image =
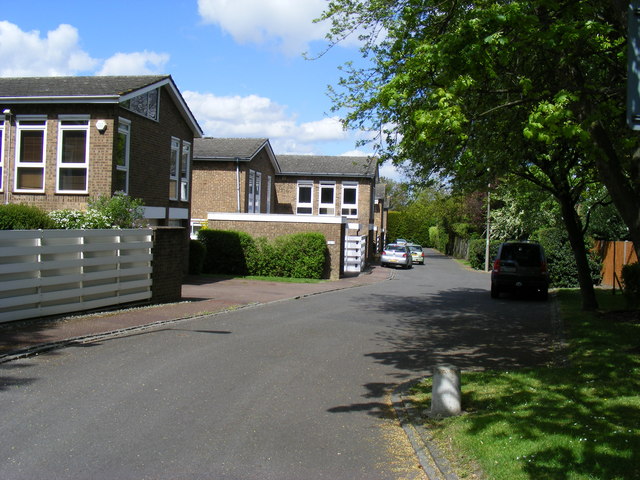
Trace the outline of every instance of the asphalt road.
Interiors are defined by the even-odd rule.
[[[395,271],[392,279],[382,283],[234,311],[88,345],[65,348],[42,355],[0,365],[0,480],[74,479],[420,479],[425,477],[390,405],[390,390],[404,382],[428,374],[433,363],[454,363],[463,369],[510,368],[549,361],[550,303],[526,299],[490,300],[488,275],[463,268],[451,260],[429,250],[425,266]]]

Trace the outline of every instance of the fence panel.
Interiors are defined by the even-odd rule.
[[[602,279],[602,285],[617,288],[621,288],[621,272],[624,265],[637,262],[638,260],[632,243],[628,241],[598,241],[596,247],[600,254],[603,260]]]
[[[129,229],[125,230],[52,230],[0,231],[0,323],[9,321],[61,314],[144,300],[151,298],[152,249],[153,241],[151,229]]]

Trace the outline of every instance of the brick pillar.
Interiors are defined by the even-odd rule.
[[[185,228],[179,227],[154,227],[152,250],[153,254],[152,271],[152,303],[164,303],[180,301],[181,297],[182,284],[185,267],[188,263],[188,243],[185,239]]]

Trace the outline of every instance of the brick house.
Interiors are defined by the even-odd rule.
[[[267,138],[210,138],[198,138],[194,144],[193,167],[193,178],[192,183],[195,194],[192,201],[192,228],[194,232],[207,221],[208,212],[246,213],[257,214],[263,213],[268,214],[273,213],[275,202],[274,177],[281,170]]]
[[[225,139],[201,138],[194,141],[192,230],[195,232],[204,223],[215,229],[241,230],[256,236],[273,237],[295,232],[314,231],[323,233],[327,239],[333,262],[331,276],[335,278],[343,273],[345,238],[349,236],[366,237],[366,260],[370,259],[376,250],[376,229],[374,225],[375,187],[378,178],[377,160],[370,157],[311,156],[305,155],[274,155],[267,139]]]
[[[146,218],[152,226],[188,226],[190,219],[191,183],[191,160],[194,138],[202,137],[202,131],[170,75],[157,76],[117,76],[0,78],[0,163],[0,192],[5,203],[20,203],[34,205],[48,211],[59,209],[85,209],[90,198],[100,196],[112,196],[117,190],[144,201]]]

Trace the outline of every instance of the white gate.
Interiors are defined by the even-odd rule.
[[[50,230],[0,231],[0,322],[60,314],[149,299],[151,295],[152,229],[145,229],[115,230]]]
[[[344,267],[345,272],[361,272],[364,267],[365,262],[366,242],[366,236],[346,236],[345,240]]]

